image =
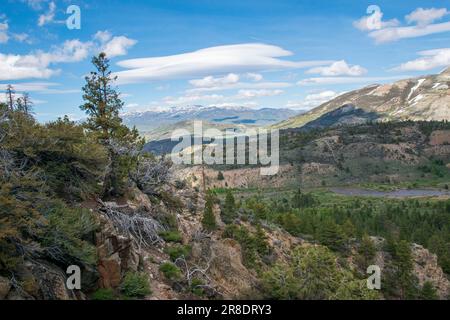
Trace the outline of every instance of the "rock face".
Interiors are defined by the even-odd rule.
[[[96,241],[98,257],[98,271],[100,275],[99,283],[99,287],[104,288],[116,288],[120,285],[123,274],[127,271],[130,270],[136,271],[139,264],[139,258],[138,249],[132,239],[123,236],[119,234],[110,221],[109,221],[104,217],[100,217],[101,223],[101,231],[96,234]]]
[[[418,244],[411,244],[411,250],[414,270],[413,272],[421,287],[426,282],[430,282],[436,290],[440,299],[446,299],[450,293],[450,282],[440,266],[438,264],[436,255],[431,253],[429,250]],[[382,271],[388,264],[388,260],[392,258],[387,252],[383,250],[386,239],[380,237],[370,237],[377,250],[373,264],[379,266]],[[356,251],[353,251],[354,253],[349,259],[350,264],[355,268],[357,268],[353,262]],[[359,271],[364,272],[364,269]]]
[[[437,262],[437,256],[431,253],[426,249],[422,246],[414,244],[412,250],[413,257],[414,263],[414,272],[418,278],[419,282],[421,286],[428,281],[432,283],[436,289],[441,299],[445,299],[450,293],[450,283],[446,276],[442,270],[439,266]]]
[[[14,285],[12,281],[0,276],[0,300],[4,299],[9,300],[77,300],[84,299],[84,295],[80,291],[66,289],[66,275],[62,269],[44,260],[37,259],[32,261],[26,261],[16,270],[15,281],[20,282],[20,286]]]
[[[224,299],[233,299],[254,288],[256,283],[256,278],[242,263],[242,257],[240,245],[235,241],[231,239],[207,239],[195,243],[192,250],[192,256],[193,260],[198,261],[199,265],[203,265],[208,266],[208,275],[213,281],[215,286],[220,292]]]

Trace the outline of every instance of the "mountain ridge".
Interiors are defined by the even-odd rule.
[[[378,113],[380,121],[423,120],[450,120],[450,114],[449,110],[450,100],[450,67],[445,69],[440,74],[422,76],[401,80],[388,84],[374,84],[345,93],[301,115],[295,116],[272,126],[275,128],[282,129],[302,127],[326,114],[346,105],[352,105],[369,113]]]

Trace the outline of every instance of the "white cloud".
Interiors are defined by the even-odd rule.
[[[136,40],[128,38],[124,36],[114,36],[108,31],[99,31],[92,37],[100,43],[98,51],[106,53],[109,58],[126,55],[129,49],[134,46],[137,42]]]
[[[84,43],[78,40],[68,40],[61,46],[55,47],[49,52],[38,51],[32,54],[24,55],[4,54],[0,53],[0,80],[14,80],[30,78],[38,78],[45,79],[50,77],[59,73],[59,70],[50,69],[50,64],[78,62],[89,56],[92,44],[90,43]]]
[[[411,13],[405,17],[406,21],[411,24],[415,23],[419,26],[424,26],[434,22],[435,21],[440,19],[449,13],[447,9],[445,8],[435,9],[437,8],[432,8],[428,9],[418,8]]]
[[[267,97],[279,95],[285,92],[282,90],[272,90],[262,89],[260,90],[240,90],[235,98],[238,99],[251,99],[261,97]]]
[[[249,79],[256,82],[263,80],[263,76],[261,74],[257,73],[248,73],[247,72],[246,77]]]
[[[125,37],[114,37],[103,43],[92,41],[83,42],[77,39],[65,41],[61,46],[53,46],[51,50],[47,52],[40,50],[24,55],[4,54],[0,53],[0,81],[5,80],[34,79],[47,79],[58,74],[60,70],[51,68],[52,65],[63,63],[70,63],[82,61],[92,55],[104,50],[109,57],[126,54],[128,48],[136,43],[136,41]]]
[[[446,67],[450,65],[450,48],[441,48],[443,49],[438,49],[423,51],[419,52],[418,55],[421,56],[420,58],[410,61],[404,63],[393,69],[399,71],[424,71],[433,69],[439,67]]]
[[[100,41],[102,43],[104,43],[108,41],[112,38],[112,34],[108,31],[99,31],[94,35],[94,39]]]
[[[178,97],[170,96],[165,97],[159,102],[155,101],[153,105],[168,105],[177,107],[182,106],[199,104],[200,105],[209,105],[212,103],[215,105],[228,105],[235,104],[236,101],[247,100],[264,97],[276,96],[285,92],[282,90],[272,90],[262,89],[260,90],[240,90],[235,94],[231,95],[213,94],[204,94],[200,92],[186,92],[185,95],[179,96]],[[243,105],[247,102],[241,102],[240,105]]]
[[[356,21],[353,22],[354,27],[360,30],[365,31],[377,30],[385,28],[398,26],[401,23],[397,19],[393,19],[388,21],[383,21],[382,19],[384,14],[378,6],[372,5],[367,8],[367,13],[371,15],[365,16]]]
[[[25,42],[30,43],[29,36],[28,34],[24,33],[16,34],[15,32],[13,35],[12,33],[12,37],[15,38],[13,39],[19,42]]]
[[[169,56],[154,57],[119,61],[118,66],[130,69],[116,73],[119,83],[136,83],[157,80],[205,76],[213,74],[235,73],[310,67],[327,64],[334,61],[290,61],[279,58],[292,55],[292,52],[276,46],[257,43],[250,43],[246,44],[230,45],[207,48],[187,53]]]
[[[432,24],[437,20],[442,18],[450,12],[445,8],[436,9],[434,8],[427,9],[419,8],[404,17],[409,24],[416,24],[411,26],[400,26],[399,20],[391,20],[386,22],[382,21],[383,14],[378,6],[369,6],[367,12],[372,14],[369,16],[364,17],[359,20],[354,22],[355,27],[363,31],[367,31],[369,36],[374,39],[376,43],[384,43],[396,41],[407,38],[412,38],[425,36],[437,33],[447,32],[450,31],[450,22],[437,23]]]
[[[208,102],[217,101],[223,101],[225,97],[222,95],[212,94],[214,95],[189,95],[177,97],[168,96],[163,98],[163,102],[168,105],[175,106],[183,106],[191,104],[195,104],[199,102],[205,102],[210,101]]]
[[[348,76],[360,76],[368,72],[366,69],[358,65],[350,66],[343,60],[337,61],[328,66],[320,67],[313,68],[305,72],[308,74],[319,74],[323,76],[339,76],[343,75]]]
[[[42,9],[42,4],[46,2],[48,2],[48,0],[20,0],[23,2],[27,3],[32,9],[37,11]]]
[[[402,75],[403,76],[383,77],[323,77],[311,78],[300,80],[297,84],[302,86],[315,85],[331,85],[344,84],[373,83],[381,81],[389,81],[396,80],[410,77]]]
[[[396,41],[402,39],[409,38],[413,38],[420,37],[437,33],[447,32],[450,31],[450,22],[443,22],[445,23],[433,24],[428,25],[421,27],[417,26],[390,28],[374,31],[368,34],[374,39],[376,43],[383,43]]]
[[[103,45],[100,50],[106,53],[109,58],[126,55],[128,53],[128,49],[134,46],[137,42],[136,40],[128,38],[124,36],[116,36],[118,37],[114,37]]]
[[[328,90],[327,91],[323,91],[318,93],[313,93],[306,96],[304,100],[300,101],[288,101],[286,107],[289,108],[310,109],[318,106],[333,99],[342,94],[343,93],[338,93],[334,91]]]
[[[260,82],[256,83],[252,82],[239,82],[237,83],[224,85],[212,87],[202,87],[190,89],[189,88],[186,92],[192,93],[205,92],[224,91],[228,90],[251,89],[277,89],[290,87],[294,84],[286,82]]]
[[[208,76],[201,79],[197,79],[191,80],[189,82],[193,87],[208,88],[219,87],[238,83],[240,78],[238,74],[230,73],[224,77],[220,77],[216,78],[212,76]]]
[[[49,3],[49,7],[48,11],[44,14],[40,15],[38,19],[38,26],[40,26],[41,27],[54,21],[56,10],[56,5],[53,1]]]

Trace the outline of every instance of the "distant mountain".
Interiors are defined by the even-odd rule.
[[[195,120],[200,120],[210,122],[212,127],[215,124],[221,128],[226,127],[253,126],[264,126],[274,124],[299,114],[299,111],[295,111],[290,109],[283,109],[269,108],[255,109],[244,107],[219,107],[189,106],[190,107],[177,108],[173,107],[165,110],[159,110],[125,114],[122,116],[125,124],[129,126],[136,126],[140,132],[151,132],[159,128],[163,129],[172,126],[177,123]]]
[[[438,74],[420,77],[412,79],[401,80],[391,84],[367,86],[361,89],[345,93],[315,108],[304,114],[295,116],[274,126],[276,128],[293,128],[302,127],[313,121],[314,121],[327,114],[328,114],[328,121],[334,124],[338,124],[340,120],[335,118],[333,121],[331,112],[345,106],[352,106],[354,113],[357,108],[361,110],[358,121],[359,123],[368,115],[367,120],[371,120],[376,114],[376,118],[380,120],[450,120],[450,67]],[[351,121],[351,117],[340,119],[347,121]],[[342,113],[337,113],[336,116],[342,116]]]

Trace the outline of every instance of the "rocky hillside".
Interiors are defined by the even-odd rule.
[[[449,120],[450,92],[450,67],[439,74],[426,76],[398,81],[391,84],[379,85],[371,85],[355,91],[348,92],[337,97],[304,114],[291,118],[276,125],[273,127],[280,128],[292,128],[301,127],[328,114],[328,117],[332,117],[331,112],[344,106],[350,106],[354,108],[363,110],[360,113],[340,119],[333,120],[333,124],[359,122],[363,119],[372,120],[375,114],[378,120]],[[369,116],[360,116],[364,113]]]
[[[85,202],[81,205],[89,209],[95,214],[100,226],[93,235],[93,240],[96,246],[98,260],[96,269],[83,269],[83,289],[79,291],[68,290],[65,285],[66,277],[63,269],[42,252],[40,257],[37,253],[34,257],[27,256],[20,270],[14,278],[0,277],[0,299],[82,299],[99,298],[114,299],[119,298],[126,275],[132,273],[144,274],[149,286],[149,292],[142,298],[155,300],[166,299],[212,299],[254,298],[265,296],[265,280],[261,279],[261,270],[269,270],[274,263],[287,264],[290,260],[290,255],[293,250],[313,250],[320,247],[315,242],[291,235],[279,227],[266,225],[259,231],[249,222],[239,219],[234,222],[251,234],[262,231],[270,253],[256,269],[251,267],[248,262],[249,247],[241,241],[230,236],[227,226],[221,218],[219,205],[214,205],[214,218],[218,227],[215,231],[206,232],[201,222],[206,202],[202,194],[187,186],[181,189],[166,185],[164,192],[171,193],[172,197],[158,203],[136,189],[130,200],[104,203]],[[413,266],[420,285],[429,282],[435,287],[440,298],[446,299],[450,284],[437,262],[437,257],[421,246],[412,244]],[[384,239],[374,236],[372,240],[376,246],[376,263],[384,270],[392,258],[384,249]],[[348,263],[353,272],[358,272],[358,266],[353,262],[357,255],[358,243],[354,243],[354,249],[348,258]],[[124,221],[134,217],[141,220],[142,224],[137,224],[141,229],[142,233],[127,227]],[[150,236],[145,230],[143,224],[152,222],[157,232]],[[339,268],[350,268],[341,262]],[[174,218],[173,223],[167,223]]]

